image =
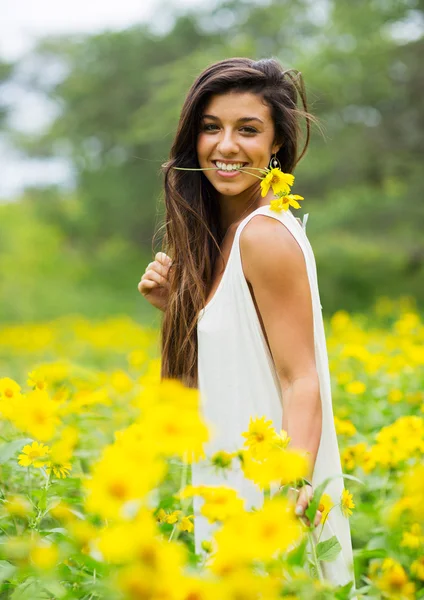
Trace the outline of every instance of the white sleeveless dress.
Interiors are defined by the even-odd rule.
[[[326,477],[342,474],[337,438],[334,425],[328,360],[314,255],[304,228],[290,211],[274,212],[267,206],[260,207],[248,215],[238,226],[223,276],[212,298],[199,314],[197,327],[199,390],[203,415],[214,436],[205,447],[206,456],[210,456],[217,450],[234,451],[242,447],[244,440],[241,434],[248,429],[250,416],[264,416],[272,421],[278,433],[282,427],[282,403],[281,388],[275,368],[242,267],[239,240],[243,228],[256,215],[265,215],[278,220],[290,231],[303,251],[312,295],[316,364],[319,377],[322,406],[322,433],[311,484],[316,488]],[[320,541],[336,535],[343,549],[334,562],[321,563],[324,576],[335,585],[341,585],[353,580],[353,559],[349,521],[341,512],[340,507],[335,507],[328,515]],[[234,468],[225,474],[218,474],[205,460],[192,464],[192,485],[225,485],[234,488],[245,501],[246,508],[261,507],[264,497],[258,486],[245,478],[240,468]],[[194,497],[194,532],[196,553],[202,554],[201,541],[210,538],[217,525],[210,524],[199,512],[203,499]],[[331,497],[334,504],[338,504],[344,485],[342,476],[331,481],[325,490]]]

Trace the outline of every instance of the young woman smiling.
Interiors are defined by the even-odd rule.
[[[272,190],[262,198],[257,169],[268,167],[273,156],[278,157],[283,173],[292,173],[308,145],[311,121],[316,120],[308,113],[302,78],[286,70],[274,59],[256,61],[246,58],[233,58],[213,64],[200,74],[189,91],[182,110],[169,161],[164,165],[166,218],[165,253],[158,253],[139,283],[139,290],[151,303],[164,311],[162,327],[162,378],[179,378],[187,386],[199,388],[204,416],[216,434],[206,449],[209,456],[217,450],[234,451],[242,445],[242,433],[248,429],[250,417],[263,416],[271,420],[276,430],[284,429],[291,439],[291,447],[305,451],[311,459],[310,484],[300,487],[297,499],[297,514],[302,516],[313,495],[313,489],[327,477],[342,474],[334,426],[327,356],[314,257],[303,227],[289,211],[271,211]],[[336,560],[323,566],[326,577],[335,583],[345,583],[352,579],[352,552],[349,523],[336,506],[326,520],[322,540],[336,534],[343,549]],[[192,484],[223,484],[233,486],[250,506],[261,506],[264,494],[237,469],[224,476],[213,471],[206,462],[192,465]],[[201,553],[201,542],[214,530],[203,516],[195,515],[195,550]],[[343,490],[343,479],[339,477],[331,482],[326,491],[337,505]],[[307,138],[302,153],[298,153],[301,116],[307,120]],[[296,107],[300,95],[304,110]],[[321,513],[317,512],[315,524],[320,523]],[[195,498],[196,513],[200,506]]]

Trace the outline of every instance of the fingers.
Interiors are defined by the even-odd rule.
[[[322,517],[322,513],[321,512],[317,510],[314,521],[314,525],[315,527],[319,525],[321,521]]]
[[[138,286],[139,292],[143,294],[158,286],[169,287],[168,273],[172,262],[171,258],[163,252],[158,252],[155,256],[155,260],[147,265],[145,272],[142,276]]]
[[[150,263],[146,268],[146,270],[141,279],[142,282],[145,279],[152,281],[154,281],[157,285],[161,285],[166,287],[168,284],[168,280],[167,276],[168,272],[163,270],[164,269],[163,265],[158,267],[155,263]]]
[[[310,520],[305,516],[305,512],[313,496],[313,490],[311,486],[306,485],[300,489],[298,498],[296,503],[295,512],[296,515],[304,519],[305,523],[310,527]],[[322,513],[318,510],[317,510],[315,515],[314,522],[315,527],[319,525],[322,517]]]
[[[308,505],[313,495],[313,491],[310,485],[304,485],[300,490],[295,510],[295,514],[298,516],[303,516]]]
[[[155,256],[155,260],[159,262],[165,266],[169,267],[172,262],[172,260],[168,255],[163,252],[158,252]]]

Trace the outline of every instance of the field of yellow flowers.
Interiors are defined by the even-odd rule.
[[[341,600],[354,597],[349,585],[335,590],[322,578],[320,565],[337,555],[337,540],[321,541],[310,555],[312,529],[295,516],[292,501],[288,493],[268,494],[261,510],[247,511],[233,489],[190,486],[190,464],[203,456],[203,445],[210,435],[200,416],[198,393],[172,381],[159,382],[158,332],[144,328],[124,316],[97,323],[71,316],[44,323],[2,326],[0,336],[0,598],[18,600],[58,599],[153,600],[296,600]],[[348,475],[339,507],[351,527],[358,598],[424,599],[424,325],[411,299],[405,298],[395,302],[382,297],[369,315],[334,314],[326,324],[335,417],[344,472]],[[264,418],[256,417],[241,440],[239,453],[218,452],[212,459],[216,469],[225,469],[238,460],[249,478],[269,492],[272,482],[302,476],[305,466],[301,455],[293,453],[284,432],[276,432]],[[219,526],[212,540],[203,544],[203,556],[195,555],[193,539],[193,498],[196,494],[203,499],[202,514]],[[309,510],[310,522],[318,506],[325,518],[334,508],[324,490],[317,490]]]

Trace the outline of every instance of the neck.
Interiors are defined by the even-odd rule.
[[[220,215],[221,227],[223,231],[227,231],[232,226],[238,225],[244,218],[259,207],[269,205],[274,196],[271,188],[265,197],[261,197],[260,189],[260,185],[254,185],[249,188],[238,195],[234,196],[219,195],[218,200],[220,207]]]

